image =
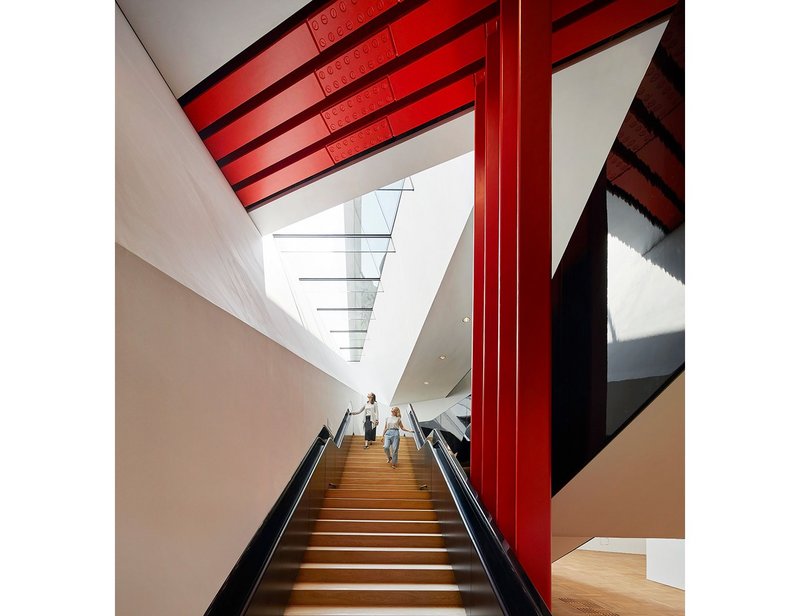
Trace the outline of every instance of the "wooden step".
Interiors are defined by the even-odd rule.
[[[338,484],[337,488],[342,490],[351,489],[380,489],[387,486],[387,482],[377,478],[366,477],[357,481],[350,480]],[[391,489],[404,489],[411,490],[420,489],[424,482],[421,482],[416,479],[406,478],[401,479],[395,479],[391,481]]]
[[[350,481],[362,481],[366,480],[384,483],[388,481],[418,481],[430,477],[430,473],[423,475],[412,471],[406,468],[399,468],[393,469],[388,466],[386,470],[379,468],[372,470],[343,470],[339,483],[346,483]]]
[[[405,548],[432,547],[444,547],[443,535],[436,533],[364,533],[342,532],[327,532],[312,532],[310,538],[309,545],[314,546],[366,547],[401,547]]]
[[[318,519],[314,526],[314,532],[342,532],[381,533],[390,532],[397,533],[441,533],[441,528],[437,521],[372,520],[356,519]]]
[[[386,450],[382,444],[376,444],[371,445],[367,450],[362,447],[354,447],[344,451],[349,457],[360,456],[385,455]],[[415,447],[409,446],[408,447],[402,446],[397,450],[402,454],[411,455],[419,457],[422,459],[425,454],[419,451]]]
[[[385,607],[329,606],[289,606],[284,612],[284,616],[407,616],[411,613],[417,613],[426,616],[467,616],[464,607],[426,607],[422,610],[411,612],[406,607]],[[260,616],[260,613],[248,611],[248,616]]]
[[[354,519],[361,520],[388,520],[433,521],[437,520],[437,515],[434,509],[423,510],[388,508],[383,509],[361,508],[334,507],[332,508],[324,508],[320,510],[319,518],[329,520],[350,520]]]
[[[415,607],[452,606],[462,606],[460,593],[457,584],[421,584],[342,582],[329,583],[317,582],[295,583],[288,605],[313,605],[376,606],[388,606],[392,607],[403,606]]]
[[[326,490],[325,497],[336,498],[369,498],[384,499],[388,498],[410,500],[431,500],[431,495],[430,491],[417,489],[394,489],[388,486],[387,489],[366,489],[364,488],[352,489],[335,488]]]
[[[351,564],[370,563],[379,565],[388,564],[450,564],[449,557],[446,548],[394,548],[358,547],[346,548],[327,546],[308,546],[305,555],[304,563],[330,563]]]
[[[365,450],[355,450],[347,453],[347,456],[346,460],[363,459],[387,459],[386,449],[382,448],[372,448]],[[400,448],[398,451],[398,458],[406,457],[419,463],[425,463],[426,461],[422,454],[419,452]]]
[[[326,496],[323,500],[321,507],[326,508],[361,508],[384,509],[433,509],[432,500],[426,500],[397,499],[357,498],[332,498]]]
[[[358,473],[369,473],[382,472],[395,474],[399,471],[411,472],[417,474],[425,473],[430,474],[430,469],[427,467],[417,467],[400,460],[394,469],[385,459],[378,462],[369,464],[347,464],[342,469],[343,472]]]
[[[405,481],[414,480],[431,477],[430,473],[415,473],[410,469],[397,467],[395,470],[388,466],[385,470],[380,468],[375,469],[357,470],[344,469],[340,479],[341,483],[351,480],[361,480],[363,479],[376,480],[383,482],[399,480]]]
[[[390,469],[391,467],[386,456],[373,456],[355,459],[350,458],[344,463],[344,468],[356,469],[357,468],[368,468],[372,469],[385,467]],[[397,466],[403,465],[407,468],[415,470],[425,470],[429,468],[428,463],[410,460],[407,457],[399,456]]]
[[[452,584],[456,582],[451,565],[385,565],[379,568],[369,564],[303,563],[301,567],[296,582],[317,582],[321,581],[332,582],[354,581],[363,582],[422,583],[437,583]]]
[[[383,439],[372,443],[369,448],[365,449],[363,446],[363,440],[360,444],[356,444],[345,447],[340,450],[349,454],[352,453],[369,453],[377,450],[382,452],[384,450]],[[401,443],[399,447],[399,451],[406,451],[418,453],[419,451],[413,443],[409,444]]]

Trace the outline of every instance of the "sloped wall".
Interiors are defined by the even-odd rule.
[[[116,251],[116,503],[117,615],[122,616],[167,616],[203,613],[251,537],[283,489],[323,424],[336,428],[349,404],[360,402],[360,395],[118,245]]]
[[[348,385],[355,386],[356,377],[351,366],[307,331],[265,295],[262,237],[238,200],[122,14],[117,7],[116,12],[116,145],[116,242],[208,300]]]
[[[684,440],[685,374],[681,374],[608,445],[562,489],[552,499],[552,537],[636,537],[683,538],[685,534],[684,518],[685,506],[685,445]]]

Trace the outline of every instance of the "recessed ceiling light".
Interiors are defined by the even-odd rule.
[[[424,385],[429,385],[429,382],[428,381],[424,381]]]
[[[440,360],[444,360],[446,359],[446,355],[440,355],[439,358]]]
[[[471,320],[469,316],[466,316],[461,320],[465,323],[469,323],[470,321]]]

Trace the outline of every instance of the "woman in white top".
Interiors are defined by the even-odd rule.
[[[363,405],[359,411],[352,413],[352,415],[357,415],[363,412],[365,413],[364,430],[365,428],[365,441],[364,448],[367,449],[372,441],[374,443],[376,436],[376,428],[379,422],[379,414],[375,394],[370,392],[367,396],[367,403]]]
[[[387,456],[387,463],[391,464],[393,469],[397,467],[399,444],[399,429],[408,432],[412,432],[403,426],[400,416],[400,409],[397,407],[392,407],[390,416],[387,419],[383,433],[384,441],[384,450]]]

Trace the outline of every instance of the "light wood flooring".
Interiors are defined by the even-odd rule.
[[[685,616],[685,593],[681,590],[647,580],[645,556],[581,550],[576,550],[553,563],[552,608],[553,616]]]

